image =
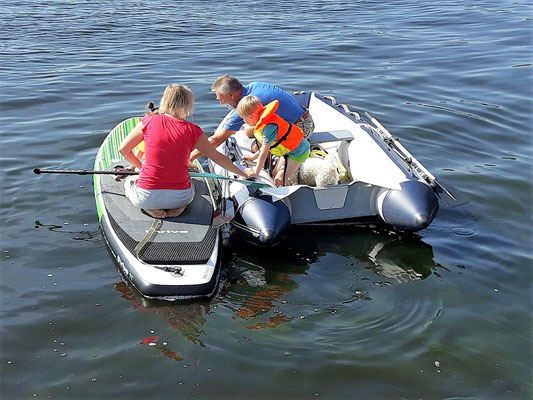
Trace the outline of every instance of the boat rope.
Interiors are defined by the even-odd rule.
[[[345,112],[346,113],[355,117],[358,119],[361,119],[360,115],[356,112],[349,109],[349,107],[345,104],[342,103],[338,104],[334,96],[323,96],[323,98],[324,98],[331,101],[332,105],[342,108]]]
[[[134,252],[137,258],[139,258],[139,254],[146,245],[157,235],[157,231],[159,230],[163,223],[162,219],[154,219],[154,220],[151,226],[148,230],[146,234],[143,238],[136,246],[134,249]]]
[[[432,186],[438,185],[436,178],[411,155],[399,141],[399,139],[392,136],[389,131],[385,128],[374,118],[369,113],[365,113],[367,117],[374,125],[368,123],[364,124],[372,131],[381,137],[390,150],[395,152],[406,165],[410,173],[412,169],[424,180]],[[350,110],[346,104],[338,104],[334,96],[323,96],[323,98],[329,100],[334,106],[342,108],[346,114],[351,115],[361,120],[360,116],[357,112]],[[302,92],[294,92],[294,94],[304,94],[303,90]]]

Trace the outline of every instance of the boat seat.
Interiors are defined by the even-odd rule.
[[[309,139],[310,144],[316,144],[329,142],[342,141],[350,141],[353,139],[353,135],[347,130],[334,130],[330,131],[318,132],[313,133]]]

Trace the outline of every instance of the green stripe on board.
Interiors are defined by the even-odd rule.
[[[95,160],[95,166],[100,167],[97,169],[106,169],[113,163],[124,159],[118,150],[122,141],[134,128],[140,120],[139,116],[124,121],[118,125],[111,131],[102,144],[100,151],[99,159],[100,160]],[[97,165],[96,161],[101,162]]]
[[[94,166],[94,170],[104,170],[109,168],[114,163],[124,159],[118,150],[122,141],[134,128],[140,121],[141,117],[133,117],[121,122],[107,135],[99,149],[95,158]],[[104,206],[101,194],[100,180],[101,176],[97,175],[93,176],[94,189],[98,218],[101,219],[104,210]]]

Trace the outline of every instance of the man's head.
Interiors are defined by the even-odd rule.
[[[243,86],[238,79],[234,77],[229,75],[225,75],[218,78],[212,85],[211,90],[215,92],[217,98],[221,104],[226,105],[231,109],[233,109],[237,107],[243,88]]]
[[[237,107],[237,111],[246,124],[251,126],[255,126],[259,120],[264,108],[259,98],[255,96],[248,95],[242,98],[239,102]]]

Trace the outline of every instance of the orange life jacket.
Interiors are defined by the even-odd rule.
[[[282,156],[289,153],[298,147],[298,146],[303,139],[303,131],[298,126],[289,123],[280,117],[275,112],[279,105],[279,100],[275,100],[265,106],[262,114],[254,129],[254,135],[260,144],[262,143],[263,137],[263,131],[267,124],[277,124],[277,137],[275,142],[271,145],[270,150],[274,156]]]

